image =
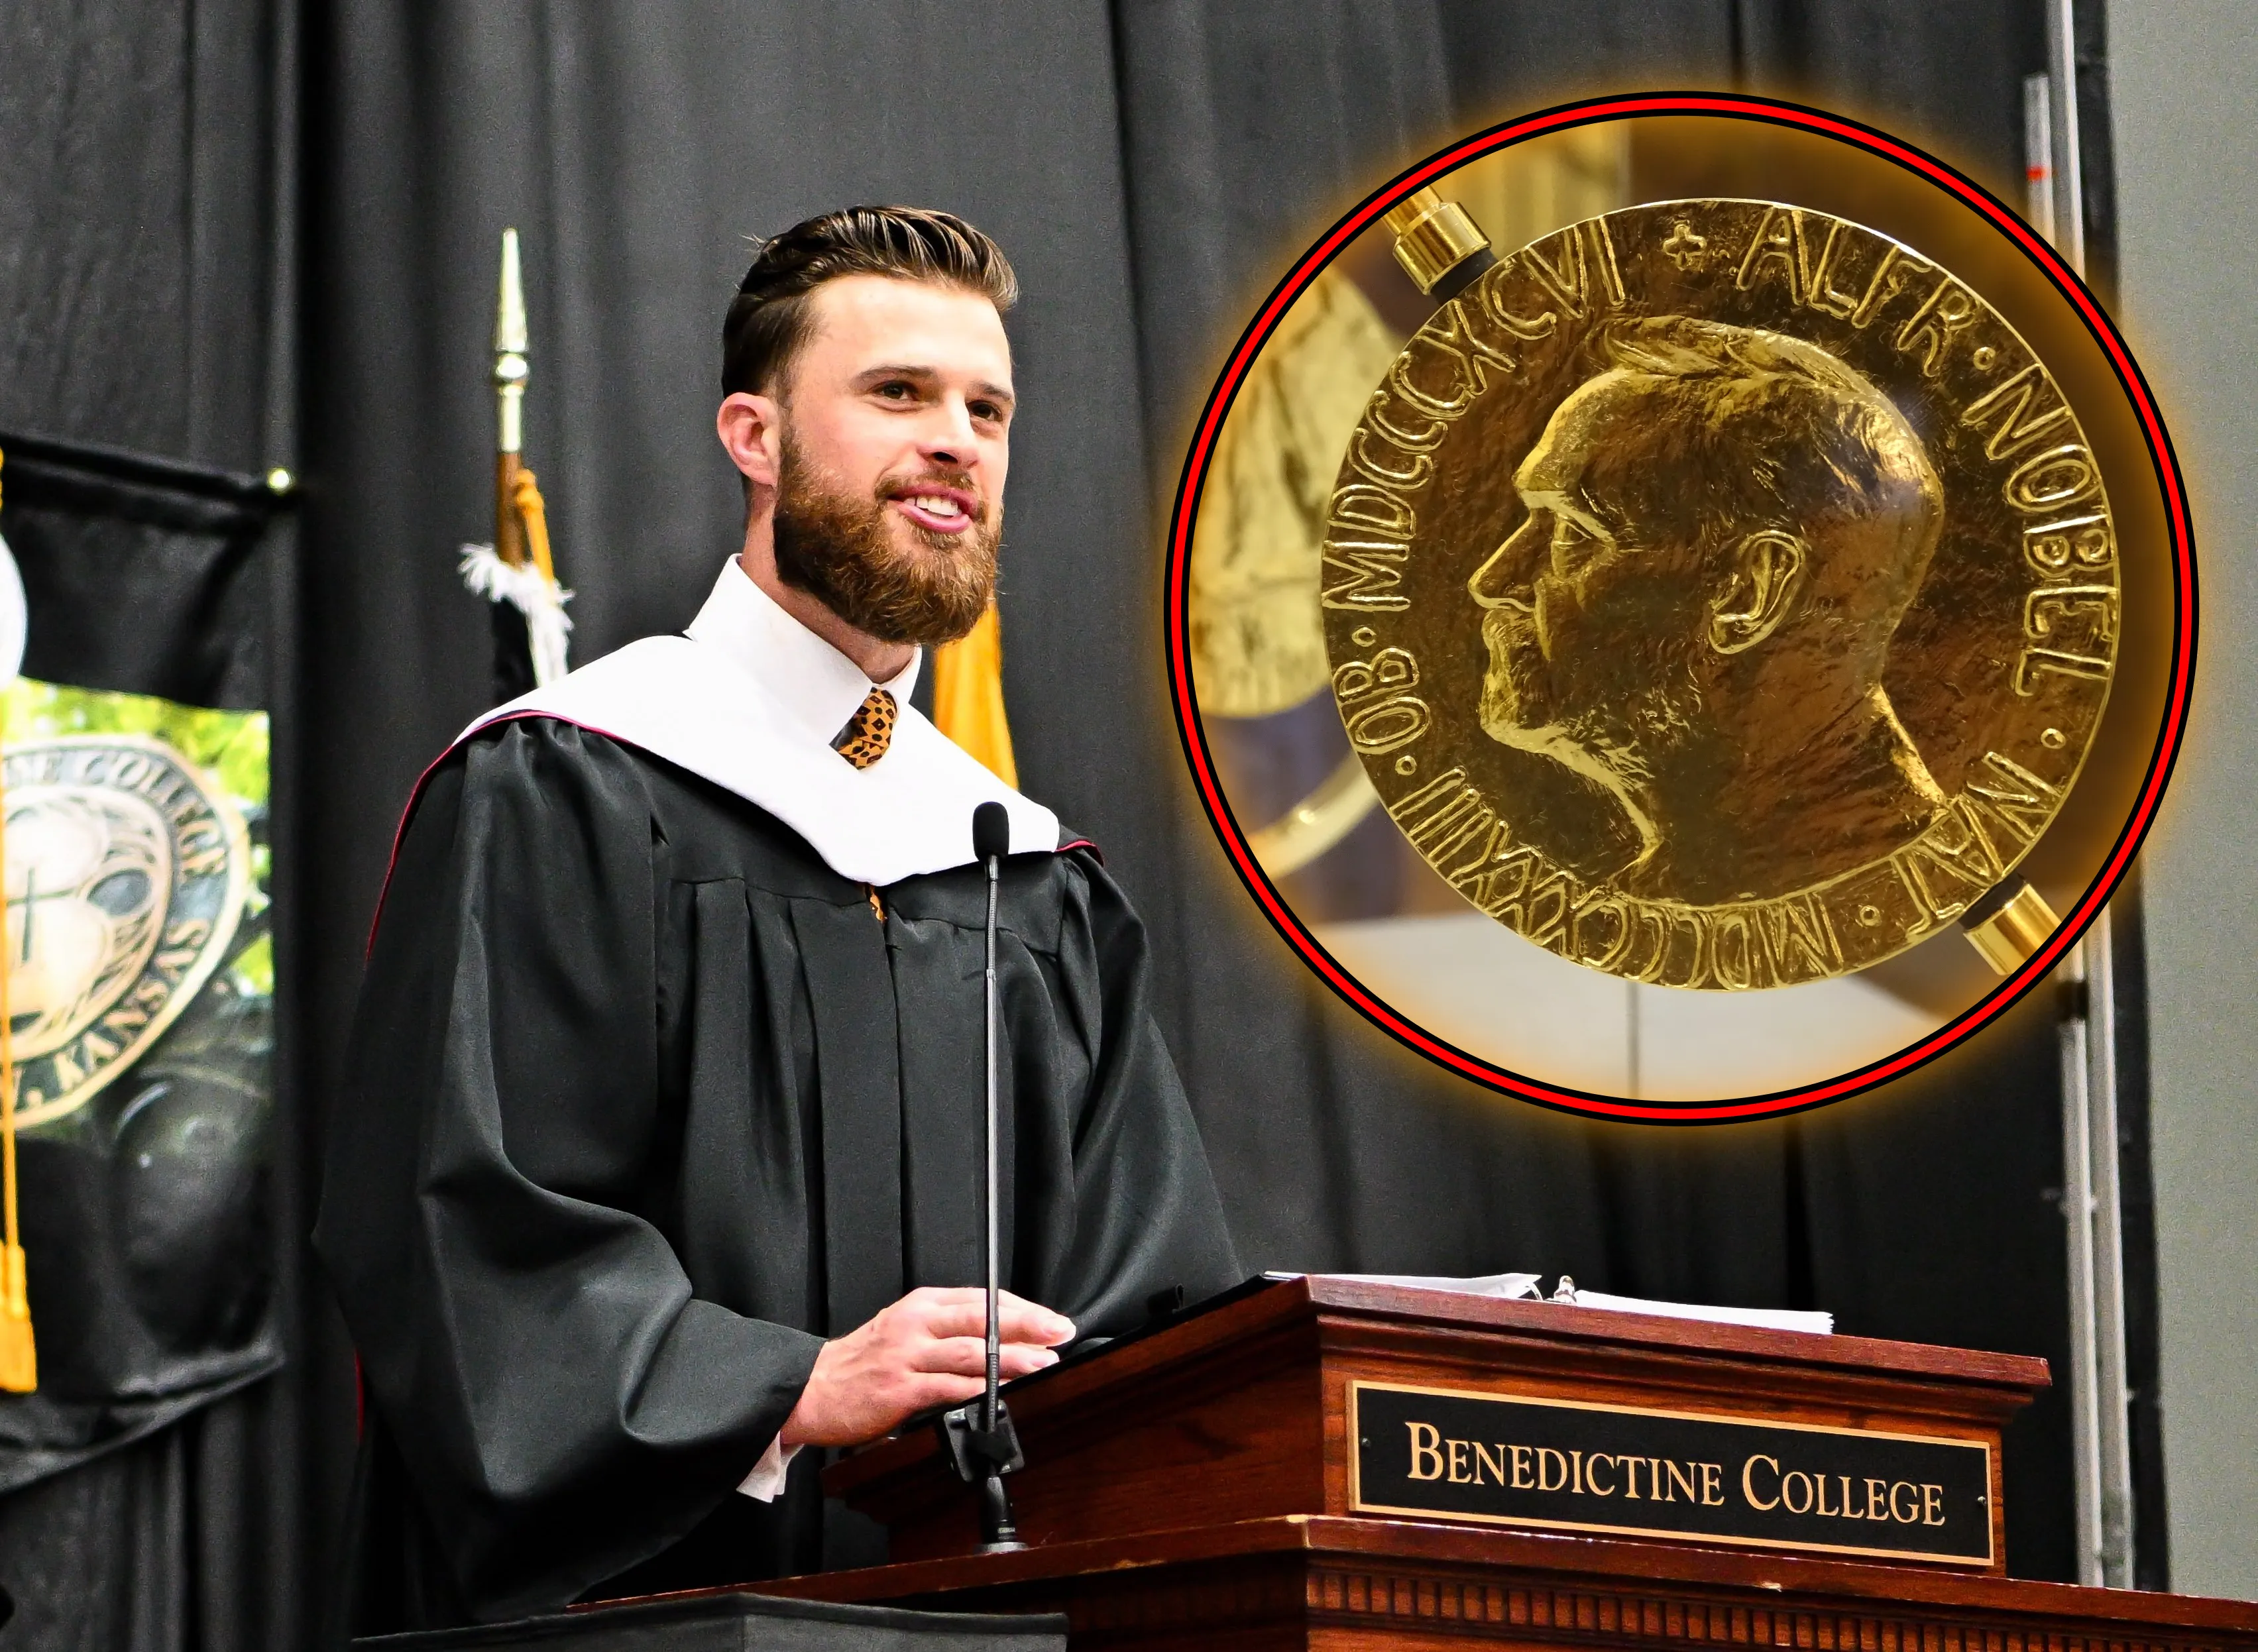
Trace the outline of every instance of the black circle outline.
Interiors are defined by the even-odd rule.
[[[1584,99],[1495,124],[1409,167],[1349,211],[1279,280],[1239,337],[1203,406],[1174,499],[1167,549],[1164,610],[1169,690],[1180,741],[1203,805],[1238,876],[1268,921],[1316,975],[1352,1008],[1407,1047],[1486,1088],[1557,1110],[1617,1120],[1690,1124],[1783,1116],[1837,1102],[1909,1073],[1949,1051],[2037,987],[2091,923],[2126,874],[2149,830],[2180,754],[2193,684],[2198,612],[2194,540],[2183,473],[2152,393],[2121,334],[2080,277],[1999,198],[1951,166],[1872,126],[1803,104],[1750,95],[1671,92]],[[1404,196],[1469,160],[1540,135],[1603,120],[1658,115],[1715,116],[1772,124],[1841,139],[1941,186],[1999,229],[2062,294],[2102,350],[2135,413],[2165,503],[2175,563],[2172,684],[2164,716],[2134,809],[2093,881],[2047,943],[2004,982],[1947,1025],[1889,1056],[1814,1084],[1728,1101],[1647,1104],[1539,1082],[1458,1049],[1381,1001],[1318,944],[1260,867],[1217,779],[1192,691],[1189,647],[1189,554],[1198,501],[1218,434],[1246,374],[1289,306],[1348,243]]]

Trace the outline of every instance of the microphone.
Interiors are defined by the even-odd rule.
[[[974,854],[985,869],[987,889],[983,981],[984,1049],[985,1386],[975,1422],[969,1405],[948,1412],[941,1420],[941,1435],[962,1478],[980,1487],[983,1553],[1022,1549],[1003,1475],[1024,1466],[1024,1457],[999,1391],[998,1135],[996,936],[1001,860],[1010,852],[1009,811],[999,802],[979,804],[972,818]]]
[[[1010,831],[1008,812],[1003,804],[991,800],[976,806],[972,819],[973,851],[986,872],[987,890],[983,982],[985,1168],[983,1182],[985,1227],[985,1330],[986,1386],[983,1401],[983,1430],[993,1434],[998,1428],[1000,1345],[999,1328],[998,1157],[996,939],[1001,860],[1009,853]]]
[[[976,859],[987,865],[991,888],[997,878],[997,861],[1009,854],[1010,826],[1008,809],[999,802],[991,801],[978,805],[973,814],[972,836]]]

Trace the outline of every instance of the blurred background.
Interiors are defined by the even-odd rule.
[[[456,578],[458,548],[490,535],[494,253],[503,227],[522,232],[532,345],[527,431],[584,660],[687,620],[741,533],[736,479],[710,437],[721,313],[758,236],[856,200],[944,206],[999,238],[1026,294],[1011,321],[1021,395],[1001,601],[1005,688],[1023,787],[1100,844],[1154,933],[1164,1016],[1249,1266],[1455,1273],[1538,1268],[1624,1294],[1834,1310],[1843,1331],[2046,1355],[2059,1385],[2009,1435],[2012,1572],[2258,1597],[2258,1223],[2253,1121],[2248,733],[2258,681],[2237,627],[2258,605],[2233,527],[2253,510],[2240,351],[2258,296],[2240,248],[2258,225],[2248,14],[2231,0],[1021,0],[601,4],[597,0],[17,0],[0,18],[0,532],[26,437],[124,454],[210,491],[290,471],[292,504],[229,529],[237,660],[273,720],[277,1103],[259,1189],[280,1367],[104,1448],[38,1458],[1,1403],[0,1578],[22,1605],[0,1646],[297,1647],[319,1604],[353,1438],[351,1351],[302,1241],[366,929],[398,811],[415,775],[492,697],[488,615]],[[1349,206],[1443,142],[1525,110],[1598,91],[1722,87],[1800,97],[1872,122],[1942,155],[2019,207],[2028,201],[2027,81],[2049,75],[2049,198],[2143,357],[2197,487],[2212,645],[2177,791],[2085,989],[2034,994],[1964,1048],[1888,1089],[1786,1122],[1694,1130],[1590,1124],[1502,1099],[1410,1057],[1333,1000],[1254,914],[1193,801],[1168,708],[1159,643],[1161,531],[1189,428],[1232,340],[1294,258]],[[1293,324],[1332,342],[1247,401],[1308,464],[1234,474],[1244,549],[1308,517],[1361,393],[1417,316],[1370,248],[1345,260]],[[1338,764],[1315,632],[1228,685],[1235,794],[1283,812]],[[1628,145],[1595,131],[1459,193],[1501,246],[1654,189]],[[1304,889],[1340,927],[1453,901],[1372,820],[1354,871]],[[1574,1059],[1633,1061],[1622,984],[1590,977],[1607,998],[1544,1017]],[[1253,555],[1203,587],[1220,613],[1268,576]],[[1706,1022],[1653,1034],[1691,1050]]]

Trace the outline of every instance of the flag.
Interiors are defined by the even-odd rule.
[[[271,530],[288,479],[264,480],[100,448],[0,433],[5,485],[0,521],[21,571],[29,618],[24,674],[0,695],[8,1053],[12,1058],[25,1295],[37,1333],[37,1391],[0,1394],[0,1492],[13,1491],[140,1438],[275,1370],[282,1362],[267,1193],[273,1138],[273,961],[268,899],[267,598],[274,571]]]
[[[938,729],[1009,785],[1017,788],[1017,770],[1003,692],[999,613],[993,601],[968,635],[934,649],[933,663],[934,720]]]

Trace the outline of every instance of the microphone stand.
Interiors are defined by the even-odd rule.
[[[969,1405],[949,1411],[941,1420],[941,1435],[962,1478],[979,1487],[983,1554],[1022,1549],[1004,1476],[1025,1465],[1008,1410],[1000,1396],[998,1004],[996,939],[1001,858],[1009,847],[1009,815],[1002,805],[991,802],[975,811],[973,835],[976,853],[985,868],[987,888],[983,981],[984,1039],[985,1386],[975,1420]]]

